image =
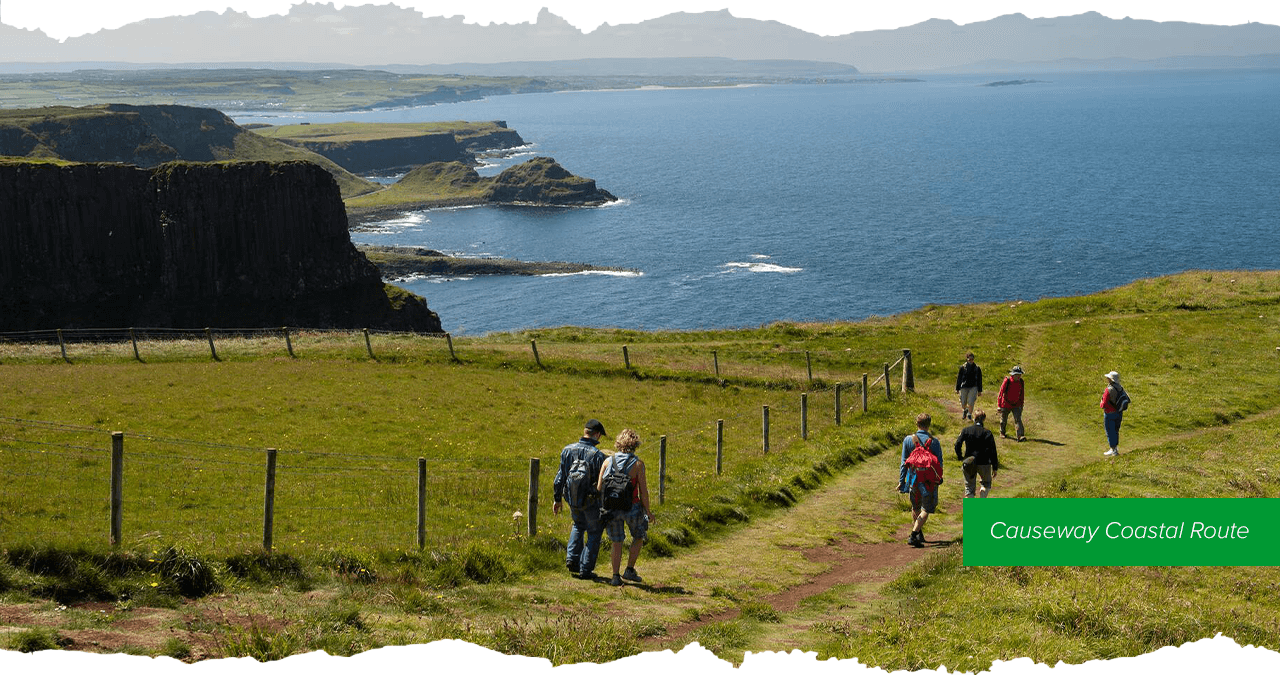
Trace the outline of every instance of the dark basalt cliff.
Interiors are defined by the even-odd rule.
[[[424,131],[402,135],[404,128],[413,124],[359,124],[357,130],[342,129],[347,123],[332,125],[313,125],[309,124],[281,127],[285,129],[309,128],[313,133],[303,135],[263,133],[286,144],[321,155],[350,172],[361,174],[407,169],[435,162],[459,162],[470,165],[476,164],[473,153],[510,149],[526,144],[517,131],[508,128],[505,121],[453,123],[454,130]],[[388,137],[376,137],[381,129]],[[372,137],[362,137],[362,132]]]
[[[108,104],[98,106],[0,110],[0,155],[85,162],[120,162],[149,168],[170,161],[271,161],[300,160],[313,161],[332,173],[347,197],[377,190],[376,185],[357,177],[334,162],[312,152],[249,132],[217,110],[174,105],[144,105]]]
[[[26,330],[62,327],[278,327],[363,327],[440,332],[440,321],[420,297],[383,284],[377,269],[350,242],[343,203],[332,175],[308,162],[167,163],[151,169],[109,164],[67,164],[0,161],[0,330]]]
[[[434,161],[471,161],[471,155],[452,133],[434,133],[407,137],[378,139],[350,142],[330,142],[306,140],[284,140],[288,144],[307,149],[331,160],[348,171],[359,174],[417,166]]]

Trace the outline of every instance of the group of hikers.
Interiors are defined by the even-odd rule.
[[[957,375],[956,390],[961,405],[961,419],[974,423],[961,431],[954,444],[955,455],[961,463],[965,484],[964,497],[987,497],[1000,466],[994,434],[985,428],[986,412],[975,407],[982,390],[981,368],[976,365],[974,354],[969,352]],[[898,491],[909,495],[912,508],[912,528],[907,543],[915,547],[924,547],[923,528],[930,514],[935,512],[938,502],[938,488],[943,483],[942,468],[943,455],[940,442],[928,432],[932,423],[931,415],[922,412],[916,419],[917,431],[903,440]],[[998,391],[996,406],[1000,414],[1000,436],[1008,439],[1007,419],[1012,414],[1015,424],[1016,442],[1026,441],[1022,416],[1025,394],[1024,372],[1020,366],[1014,366],[1003,380]],[[1103,376],[1107,383],[1100,401],[1109,448],[1103,454],[1110,457],[1119,455],[1119,432],[1123,415],[1131,399],[1120,383],[1120,373],[1112,371]]]
[[[553,486],[553,512],[558,515],[566,503],[572,520],[566,554],[566,566],[571,574],[586,580],[598,579],[595,570],[603,533],[607,532],[612,545],[610,585],[621,586],[626,581],[643,582],[634,567],[654,517],[651,510],[644,463],[635,454],[641,443],[637,432],[626,428],[616,436],[613,455],[608,456],[597,447],[607,431],[598,419],[587,420],[581,439],[563,448]],[[983,387],[981,370],[970,351],[959,371],[955,385],[961,408],[961,419],[973,422],[955,440],[954,451],[961,464],[965,484],[964,497],[987,497],[1000,467],[995,435],[985,428],[986,412],[975,407]],[[939,487],[943,482],[941,444],[930,432],[932,417],[924,412],[916,417],[917,431],[903,439],[898,491],[910,496],[913,521],[908,543],[916,548],[925,546],[923,527],[937,507]],[[1025,395],[1022,366],[1014,366],[1000,384],[996,403],[1000,418],[1000,436],[1007,439],[1008,419],[1012,414],[1017,443],[1027,440],[1022,417]],[[1115,370],[1103,375],[1107,382],[1100,401],[1109,448],[1103,455],[1117,457],[1122,416],[1130,401]],[[631,536],[627,565],[620,574],[623,547],[628,530]]]

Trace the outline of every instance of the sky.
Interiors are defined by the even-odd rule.
[[[1280,53],[1280,25],[1249,21],[1248,14],[1193,17],[1206,9],[1164,10],[1167,15],[1127,18],[1124,13],[1078,12],[1044,16],[1024,13],[955,15],[949,18],[904,14],[843,21],[807,10],[789,14],[773,5],[773,17],[749,15],[765,9],[666,10],[653,5],[591,16],[586,9],[509,4],[479,16],[471,3],[470,15],[448,14],[447,5],[348,4],[316,3],[246,5],[260,17],[235,9],[201,9],[202,4],[176,2],[163,5],[173,14],[147,18],[148,7],[114,8],[110,15],[69,13],[11,0],[0,4],[0,61],[130,61],[134,63],[198,63],[210,61],[316,61],[357,65],[480,63],[517,60],[581,59],[626,56],[726,56],[737,59],[796,59],[837,61],[870,73],[938,69],[990,59],[1037,61],[1065,58],[1098,59],[1114,55],[1147,60],[1175,55],[1243,55]]]

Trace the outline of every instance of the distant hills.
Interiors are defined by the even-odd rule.
[[[299,61],[237,61],[233,63],[126,63],[122,61],[68,61],[64,63],[38,63],[34,60],[0,64],[0,73],[66,73],[78,70],[243,69],[300,70],[373,70],[401,74],[458,74],[464,76],[513,77],[755,77],[804,78],[809,77],[851,77],[859,74],[858,69],[844,63],[785,59],[749,60],[718,58],[670,58],[640,59],[581,59],[538,61],[507,61],[503,63],[484,63],[355,65],[339,63],[303,63]]]
[[[939,69],[934,72],[975,73],[1040,73],[1096,71],[1147,70],[1187,70],[1255,68],[1280,69],[1280,53],[1243,56],[1176,56],[1145,60],[1120,57],[1087,60],[1071,58],[1040,62],[984,61],[957,67]]]

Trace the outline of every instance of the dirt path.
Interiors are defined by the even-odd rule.
[[[846,472],[795,506],[758,521],[736,533],[701,546],[677,559],[644,563],[651,578],[669,580],[687,593],[672,604],[685,607],[688,619],[664,636],[649,640],[645,648],[679,647],[689,642],[700,628],[739,617],[743,600],[768,603],[783,619],[747,648],[752,651],[803,648],[810,644],[809,629],[825,616],[821,609],[805,608],[806,601],[836,589],[843,615],[870,616],[884,601],[881,588],[926,555],[950,546],[960,537],[963,484],[950,446],[963,423],[959,419],[959,406],[950,388],[941,383],[919,383],[918,391],[945,405],[950,417],[940,426],[948,481],[944,484],[939,510],[926,525],[926,547],[918,550],[905,544],[910,518],[904,498],[895,491],[899,459],[892,450]],[[1050,408],[1036,405],[1032,384],[1024,417],[1028,441],[998,440],[1004,470],[997,474],[991,497],[1010,496],[1065,469],[1092,461],[1104,461],[1099,450],[1101,430],[1061,422]],[[988,428],[999,434],[999,419],[994,413],[994,392],[986,392],[977,407],[989,409]],[[1034,373],[1038,342],[1033,326],[1023,367]],[[692,612],[687,608],[699,604],[708,611]],[[727,600],[712,602],[718,596]]]

